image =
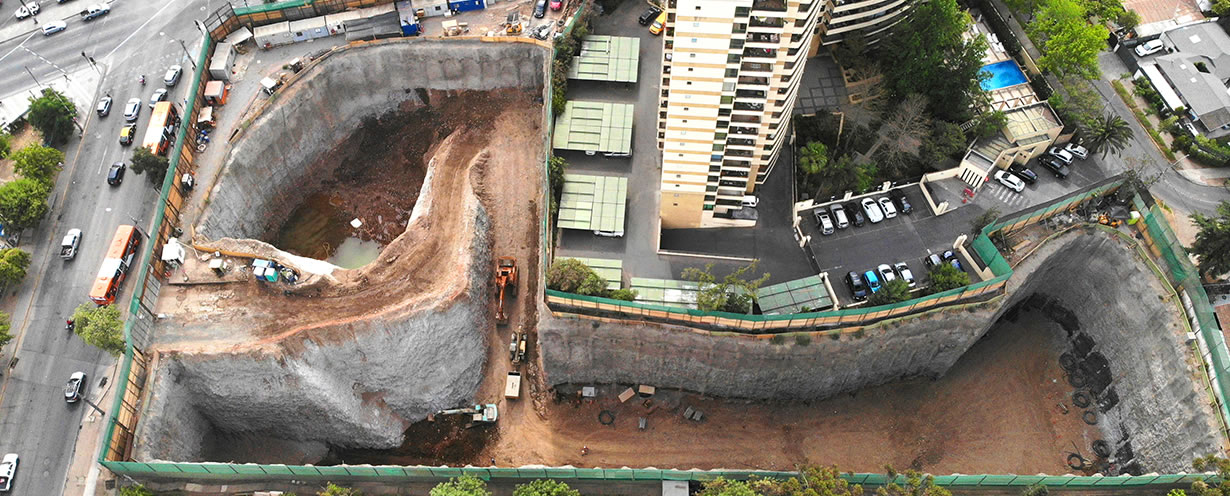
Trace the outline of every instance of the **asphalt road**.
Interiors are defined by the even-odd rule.
[[[111,15],[86,23],[70,18],[67,30],[47,38],[35,33],[0,44],[0,75],[0,94],[14,94],[35,86],[28,73],[10,69],[28,66],[37,78],[67,76],[85,81],[93,71],[92,86],[83,93],[95,99],[109,92],[117,101],[109,117],[99,118],[93,111],[93,101],[77,102],[85,134],[62,147],[68,157],[52,194],[52,210],[41,226],[23,234],[22,248],[31,252],[34,258],[27,278],[17,290],[12,332],[20,338],[4,348],[0,364],[9,362],[16,348],[17,365],[6,371],[0,386],[0,453],[18,453],[21,458],[12,495],[61,495],[82,419],[91,410],[86,404],[67,405],[62,398],[65,380],[76,370],[90,374],[89,399],[99,395],[98,381],[115,360],[64,330],[64,320],[85,298],[110,239],[119,224],[135,224],[146,230],[158,192],[144,177],[129,174],[121,186],[109,187],[104,181],[109,164],[130,158],[133,147],[120,147],[117,137],[124,122],[121,103],[132,96],[146,100],[161,83],[165,67],[180,62],[186,54],[175,38],[187,40],[190,51],[201,36],[193,24],[207,2],[190,3],[182,0],[156,0],[148,2],[121,1],[113,3]],[[70,228],[82,228],[84,235],[77,259],[67,262],[58,258],[58,239]],[[86,3],[77,1],[59,6],[49,1],[45,15],[55,6],[73,13]],[[7,26],[17,2],[7,2],[0,10]],[[138,136],[143,135],[150,108],[143,104]],[[181,101],[188,85],[182,83],[172,91],[173,101]],[[129,281],[120,302],[125,310],[134,281]],[[83,51],[96,58],[97,71],[79,54]],[[143,88],[136,79],[142,72],[150,78]],[[191,64],[184,62],[185,71],[191,71]]]

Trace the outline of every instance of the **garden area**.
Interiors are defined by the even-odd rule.
[[[1172,110],[1166,107],[1161,96],[1148,79],[1143,77],[1134,79],[1125,77],[1121,80],[1112,81],[1112,85],[1120,97],[1128,106],[1167,160],[1173,162],[1182,158],[1177,155],[1182,153],[1194,163],[1208,167],[1221,167],[1230,166],[1230,136],[1211,139],[1197,133],[1193,134],[1183,124],[1183,116],[1187,111],[1182,107]]]

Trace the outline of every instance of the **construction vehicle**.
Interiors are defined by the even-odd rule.
[[[515,399],[519,398],[521,386],[521,377],[519,372],[512,371],[508,373],[505,390],[505,399]]]
[[[517,363],[524,363],[526,360],[526,351],[527,345],[528,333],[522,332],[520,338],[517,354]]]
[[[518,337],[518,332],[513,332],[509,347],[509,356],[510,362],[515,364],[517,361]]]
[[[505,304],[506,292],[509,297],[516,294],[517,282],[516,258],[512,257],[500,257],[496,259],[495,276],[495,281],[498,293],[498,304],[496,316],[497,325],[506,325],[508,322],[508,317],[505,312]]]
[[[523,24],[520,17],[520,13],[516,11],[508,13],[506,20],[505,27],[506,34],[511,35],[517,35],[522,33],[523,29]]]
[[[498,418],[498,412],[496,404],[487,404],[485,405],[478,404],[465,408],[447,409],[436,412],[435,416],[439,416],[457,414],[466,414],[471,415],[471,427],[481,424],[491,424],[496,422]]]

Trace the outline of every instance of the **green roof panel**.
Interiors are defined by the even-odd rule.
[[[556,120],[553,138],[553,148],[560,149],[583,151],[588,153],[631,154],[631,145],[634,105],[605,102],[567,101],[564,110]]]
[[[579,55],[573,57],[569,70],[568,77],[574,79],[635,83],[637,79],[639,64],[639,38],[616,37],[601,35],[591,35],[584,38]]]

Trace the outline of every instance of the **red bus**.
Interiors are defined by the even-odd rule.
[[[180,118],[172,102],[156,102],[151,114],[151,120],[143,141],[143,145],[156,155],[165,155],[174,141],[176,132],[180,123]]]
[[[100,306],[112,303],[115,299],[130,267],[134,262],[137,249],[141,241],[141,234],[136,227],[129,225],[120,225],[116,232],[89,295],[90,299]]]

